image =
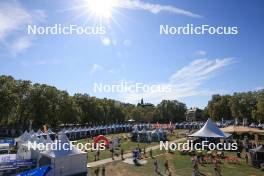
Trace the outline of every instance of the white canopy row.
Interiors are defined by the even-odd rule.
[[[117,125],[113,124],[115,125],[107,125],[103,126],[103,125],[100,126],[86,127],[81,128],[83,127],[76,128],[78,127],[73,128],[69,127],[71,128],[63,128],[61,131],[67,134],[68,133],[85,132],[97,131],[106,130],[110,130],[123,129],[128,130],[132,128],[132,125],[130,124],[123,124]]]

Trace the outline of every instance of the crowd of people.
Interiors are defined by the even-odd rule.
[[[201,172],[203,171],[202,167],[213,167],[214,175],[219,176],[223,176],[222,169],[222,163],[226,161],[225,158],[228,156],[224,156],[224,152],[214,152],[210,154],[202,154],[198,152],[194,152],[191,156],[192,172],[192,176],[199,176],[206,175]],[[163,160],[158,157],[153,156],[153,152],[152,148],[147,150],[145,145],[144,147],[138,145],[133,152],[133,160],[135,165],[141,165],[140,159],[147,159],[151,158],[153,162],[153,166],[154,174],[159,175],[164,175],[169,176],[174,175],[175,170],[170,167],[171,165],[170,160],[167,159]],[[257,147],[257,144],[246,139],[242,140],[235,140],[238,144],[237,156],[235,157],[238,159],[245,162],[247,165],[249,162],[250,157],[248,153],[250,149]],[[117,155],[118,159],[124,160],[128,157],[123,155],[125,152],[121,145],[118,150],[118,155],[114,149],[110,149],[112,156],[112,160],[115,160]],[[104,165],[101,167],[99,167],[94,170],[94,174],[97,176],[101,175],[102,176],[106,175],[106,169]],[[94,161],[98,161],[100,158],[100,151],[94,151]],[[168,153],[172,153],[169,150]]]

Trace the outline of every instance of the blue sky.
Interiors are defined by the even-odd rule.
[[[123,0],[121,5],[114,7],[110,19],[104,19],[103,25],[107,27],[106,34],[101,36],[97,35],[90,36],[68,35],[27,35],[27,25],[50,26],[57,24],[67,25],[71,24],[91,26],[98,22],[96,17],[89,18],[91,9],[87,8],[87,2],[83,0],[54,1],[50,0],[38,1],[31,0],[27,1],[2,1],[0,3],[0,74],[10,75],[17,79],[30,80],[34,83],[45,83],[67,91],[71,94],[78,93],[87,93],[94,96],[112,98],[126,102],[137,103],[142,96],[147,102],[156,103],[163,99],[177,99],[186,103],[188,107],[192,106],[205,107],[212,94],[218,93],[223,94],[231,94],[237,91],[245,91],[256,90],[264,87],[263,70],[264,62],[263,55],[264,27],[263,22],[264,14],[263,10],[264,2],[260,0],[230,1],[226,0],[216,1],[204,0],[200,1],[194,0],[157,1],[145,0]],[[120,84],[121,81],[135,83],[173,85],[174,89],[169,93],[144,94],[104,93],[94,92],[93,83]],[[183,26],[188,24],[201,25],[205,24],[215,26],[237,26],[239,30],[238,35],[160,35],[159,30],[160,25]]]

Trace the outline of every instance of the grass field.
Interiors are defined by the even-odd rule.
[[[153,154],[158,161],[159,165],[159,169],[162,173],[164,170],[164,163],[166,159],[168,159],[172,176],[192,176],[192,165],[191,160],[189,155],[182,155],[177,151],[173,154],[158,150],[153,150]],[[105,164],[106,172],[106,176],[155,176],[153,164],[154,160],[149,158],[147,164],[142,166],[136,166],[125,163],[121,161],[115,161],[109,164]],[[223,159],[221,166],[223,176],[260,176],[264,175],[264,172],[250,166],[246,164],[243,160],[238,164],[233,164],[225,163]],[[138,142],[132,142],[128,139],[126,140],[122,138],[121,142],[121,146],[124,150],[125,153],[129,153],[138,146]],[[202,173],[207,176],[214,176],[214,170],[212,164],[207,164],[204,166],[200,166],[199,168]],[[171,141],[185,136],[181,136],[178,134],[183,132],[182,130],[178,130],[172,135],[168,135],[168,139]],[[109,150],[105,150],[100,152],[100,159],[111,158],[111,154]],[[87,152],[88,158],[88,163],[94,161],[94,157],[93,152],[89,151]],[[146,148],[154,145],[158,145],[160,143],[153,143],[149,144],[139,143],[140,148],[146,147]],[[127,135],[128,134],[122,133],[124,134],[115,134],[107,135],[108,138]],[[94,170],[97,168],[89,168],[89,175],[94,176]],[[91,139],[83,139],[78,142],[86,142],[89,140],[91,143]],[[226,151],[225,155],[235,155],[235,153],[227,152]]]
[[[192,165],[191,160],[189,155],[182,155],[177,151],[173,154],[158,150],[153,150],[153,154],[158,161],[159,165],[159,169],[162,173],[164,170],[164,163],[166,159],[168,159],[172,176],[192,176]],[[154,176],[159,174],[154,173],[154,169],[153,164],[154,160],[149,158],[147,164],[142,166],[136,166],[125,163],[121,161],[115,161],[109,164],[105,164],[106,172],[106,176]],[[240,164],[231,164],[227,163],[222,160],[221,168],[223,176],[260,176],[264,175],[264,172],[250,166],[245,163],[245,161],[241,160]],[[126,153],[130,152],[137,147],[138,143],[127,140],[121,140],[122,146]],[[202,173],[207,176],[214,176],[214,170],[212,164],[207,164],[204,166],[200,166],[199,168]],[[171,141],[185,136],[181,136],[178,134],[183,132],[182,130],[178,130],[172,135],[168,135],[168,139]],[[101,152],[100,158],[102,159],[111,157],[111,153],[107,150]],[[154,143],[147,145],[139,142],[140,148],[158,145],[158,143]],[[88,162],[92,162],[95,156],[90,152],[88,152]],[[89,168],[89,175],[94,176],[94,170],[97,168]],[[225,155],[235,155],[235,153],[225,152]],[[107,137],[113,137],[117,135],[111,135]],[[119,134],[120,137],[125,134]]]
[[[121,137],[121,147],[124,151],[124,153],[129,153],[133,150],[139,146],[139,147],[143,149],[144,147],[147,148],[151,146],[159,145],[159,143],[158,142],[154,142],[150,144],[142,143],[132,142],[128,139],[124,139],[123,137],[129,134],[127,133],[122,133],[120,134],[114,134],[106,135],[106,137],[110,138],[117,137]],[[179,137],[183,137],[178,134],[180,132],[182,132],[182,130],[175,130],[174,134],[168,134],[167,137],[169,141],[175,140],[179,138]],[[105,150],[100,152],[100,159],[112,158],[111,153],[109,150]],[[94,161],[94,152],[90,151],[87,151],[88,163]],[[83,143],[89,142],[92,142],[92,139],[90,138],[88,139],[82,139],[77,141]]]
[[[192,166],[191,161],[189,155],[182,155],[177,152],[173,154],[163,152],[159,151],[155,151],[154,155],[158,155],[156,158],[159,164],[159,169],[162,173],[164,170],[163,166],[166,159],[168,159],[172,176],[192,176]],[[148,159],[148,163],[143,166],[136,166],[127,164],[123,162],[114,162],[105,166],[106,168],[106,175],[113,176],[155,176],[153,165],[154,159]],[[250,166],[249,166],[243,161],[239,164],[230,164],[226,163],[222,160],[221,168],[223,176],[260,176],[264,175],[264,172]],[[206,164],[205,167],[201,166],[199,168],[202,173],[207,176],[214,176],[214,172],[212,164]],[[95,168],[90,168],[90,176],[94,176],[94,172]],[[228,154],[233,155],[233,152]]]

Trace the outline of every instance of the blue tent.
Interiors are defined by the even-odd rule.
[[[49,166],[42,166],[44,167],[37,168],[32,170],[26,171],[17,175],[18,176],[44,176],[50,171],[51,167]]]

